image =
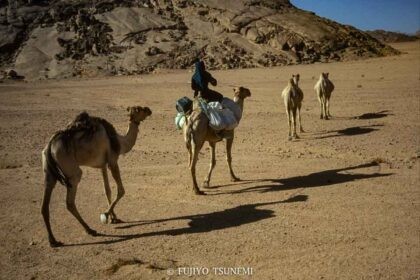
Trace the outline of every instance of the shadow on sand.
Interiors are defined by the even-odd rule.
[[[127,222],[115,228],[118,229],[125,229],[150,224],[179,220],[190,220],[187,227],[137,234],[121,235],[114,235],[100,234],[99,237],[110,237],[113,239],[87,243],[71,244],[64,244],[63,247],[106,244],[113,244],[139,238],[166,235],[176,236],[177,235],[199,233],[207,232],[240,226],[246,224],[257,222],[264,219],[275,217],[274,211],[266,209],[257,209],[260,207],[286,203],[304,202],[309,198],[305,195],[297,195],[285,200],[280,201],[242,205],[220,211],[209,213],[176,217],[171,218],[145,221]]]
[[[66,244],[62,246],[78,246],[106,244],[113,244],[139,238],[167,235],[172,236],[187,234],[201,233],[241,226],[270,218],[275,217],[274,211],[267,209],[258,209],[261,207],[287,203],[295,203],[307,201],[308,197],[305,195],[296,195],[284,200],[271,202],[257,203],[237,206],[220,211],[202,214],[182,216],[163,219],[139,221],[127,222],[119,225],[114,229],[125,229],[164,222],[182,220],[190,220],[186,227],[134,234],[120,235],[114,235],[100,234],[99,237],[108,237],[112,239],[76,244]],[[219,191],[216,193],[208,193],[208,195],[214,195],[235,194],[253,192],[263,193],[306,188],[320,187],[365,179],[388,176],[392,175],[392,173],[364,173],[348,172],[353,170],[369,168],[374,166],[381,167],[375,162],[334,169],[314,173],[304,176],[300,176],[281,179],[267,179],[243,181],[235,185],[242,186],[249,183],[263,183],[259,185],[232,191]],[[214,187],[211,189],[219,189],[228,185]]]
[[[316,136],[312,139],[323,139],[336,137],[349,136],[361,135],[371,133],[371,132],[379,130],[377,127],[381,127],[384,125],[377,125],[361,126],[351,127],[339,130],[334,130],[316,134],[325,134],[320,136]]]
[[[256,192],[263,193],[296,189],[307,188],[322,187],[337,184],[372,178],[389,176],[393,173],[380,173],[376,172],[372,173],[362,173],[348,172],[348,171],[368,168],[376,166],[380,170],[380,165],[375,162],[374,162],[353,166],[322,171],[309,174],[309,175],[278,179],[266,179],[250,181],[245,181],[245,183],[262,183],[264,184],[232,191],[209,193],[208,195],[239,194],[239,193]],[[211,189],[218,189],[225,186],[234,185],[231,184],[227,185],[214,187]]]
[[[364,120],[377,119],[386,117],[390,115],[395,115],[388,110],[382,110],[382,111],[371,113],[367,113],[357,116],[350,117],[340,116],[333,116],[329,119],[332,120],[350,120],[359,119]]]
[[[366,113],[356,117],[353,118],[358,119],[376,119],[385,117],[389,115],[393,115],[393,114],[389,112],[391,111],[385,110],[374,113]]]

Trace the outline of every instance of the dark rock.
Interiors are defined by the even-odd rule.
[[[203,8],[199,8],[197,12],[198,15],[203,16],[207,15],[209,13],[208,9]]]
[[[6,77],[7,79],[16,80],[23,80],[24,78],[24,76],[19,75],[15,70],[11,69],[7,71],[6,72]]]
[[[11,70],[7,71],[7,77],[13,79],[17,77],[18,75],[16,71],[14,70]]]
[[[149,47],[147,51],[145,53],[146,55],[151,56],[152,56],[163,53],[160,49],[154,46],[150,47]]]

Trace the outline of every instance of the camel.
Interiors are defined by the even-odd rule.
[[[216,143],[226,138],[226,145],[227,157],[226,157],[232,182],[241,180],[237,177],[236,177],[232,169],[232,158],[231,153],[234,137],[234,130],[225,131],[224,135],[221,138],[209,125],[209,121],[205,113],[199,109],[195,108],[187,119],[183,127],[183,133],[189,155],[189,166],[192,178],[194,192],[198,195],[204,195],[205,193],[198,188],[196,177],[196,164],[198,160],[198,156],[203,144],[207,141],[211,149],[211,157],[210,168],[203,184],[204,189],[210,187],[210,180],[213,169],[216,163],[215,156],[215,151]],[[238,104],[243,113],[244,99],[251,96],[249,89],[242,87],[237,87],[233,89],[234,93],[234,102]]]
[[[321,112],[320,119],[323,119],[328,120],[331,116],[329,110],[329,102],[331,95],[331,94],[334,89],[334,85],[333,84],[329,79],[329,73],[321,73],[320,77],[316,84],[315,84],[314,88],[317,94],[318,99],[321,107]]]
[[[67,208],[83,227],[89,235],[98,236],[97,232],[89,227],[77,210],[75,203],[77,188],[82,176],[81,166],[87,166],[101,169],[104,183],[105,192],[108,202],[108,211],[100,215],[102,222],[107,222],[109,216],[112,223],[121,222],[115,214],[114,208],[125,192],[121,179],[118,163],[119,155],[129,152],[133,147],[136,141],[139,130],[139,124],[153,112],[147,107],[136,106],[127,108],[130,118],[128,130],[125,136],[119,135],[111,124],[104,119],[90,116],[85,112],[79,114],[73,122],[69,124],[65,130],[59,131],[53,135],[49,142],[42,152],[42,162],[44,174],[44,182],[45,188],[41,212],[47,229],[50,246],[56,247],[64,244],[56,240],[51,229],[49,217],[49,204],[53,189],[58,181],[67,188],[66,201]],[[117,196],[112,202],[107,170],[108,166],[117,185]]]
[[[300,114],[303,98],[303,91],[299,88],[298,83],[299,83],[300,75],[298,74],[296,75],[292,75],[292,77],[289,81],[287,85],[282,92],[282,95],[286,109],[288,120],[289,129],[288,140],[292,140],[294,136],[297,140],[299,137],[296,132],[296,115],[298,115],[300,132],[303,133],[304,131],[302,127],[301,120],[301,114]],[[293,132],[292,129],[292,122],[293,124]]]

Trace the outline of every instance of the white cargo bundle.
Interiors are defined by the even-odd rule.
[[[184,113],[182,113],[178,112],[175,118],[175,124],[178,130],[182,129],[183,126],[186,120],[186,117]]]
[[[222,101],[222,106],[231,110],[233,113],[238,123],[240,122],[242,115],[242,111],[239,105],[232,100],[232,99],[224,97]]]
[[[207,108],[207,115],[209,119],[210,123],[210,126],[215,130],[231,130],[238,126],[239,122],[234,113],[231,109],[227,108],[224,108],[220,102],[209,102]]]
[[[224,98],[222,103],[218,102],[210,102],[208,103],[204,102],[200,102],[200,106],[208,118],[210,127],[216,130],[232,130],[237,127],[242,116],[242,112],[240,106],[233,101],[233,100],[228,98]],[[182,129],[183,126],[186,120],[186,115],[183,113],[178,113],[175,118],[175,124],[178,129]]]

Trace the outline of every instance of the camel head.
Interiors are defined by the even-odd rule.
[[[298,85],[300,78],[300,74],[295,74],[297,75],[292,74],[292,78],[294,82],[295,85]]]
[[[243,99],[242,100],[246,98],[251,96],[251,93],[249,89],[242,87],[236,87],[233,89],[234,93],[234,101],[235,101],[239,99]]]
[[[293,77],[289,79],[289,85],[291,86],[295,86],[296,82],[295,84],[295,77]]]
[[[135,106],[131,106],[133,107],[128,107],[127,110],[129,113],[130,121],[132,121],[137,124],[138,124],[152,114],[152,111],[147,107]]]
[[[326,79],[328,79],[329,73],[328,72],[324,73],[322,71],[321,78]]]

